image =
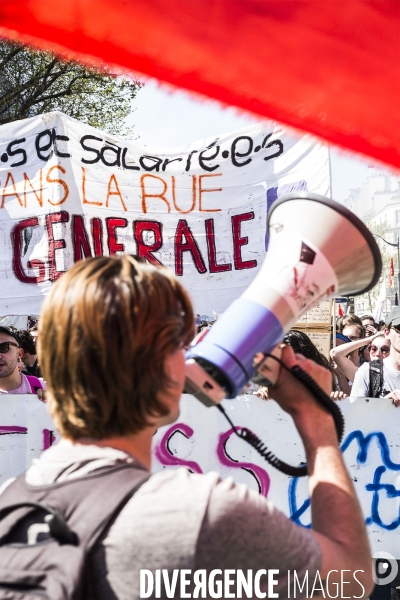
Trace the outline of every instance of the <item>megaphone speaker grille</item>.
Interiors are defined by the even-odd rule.
[[[283,225],[287,230],[300,232],[301,236],[311,242],[327,259],[336,273],[339,288],[337,292],[341,295],[360,295],[366,293],[377,284],[382,271],[382,261],[380,251],[375,239],[364,223],[353,213],[341,204],[323,196],[306,192],[298,192],[285,195],[275,201],[270,210],[268,217],[268,227],[272,238],[277,228]]]

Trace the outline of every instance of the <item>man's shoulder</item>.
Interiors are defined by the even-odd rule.
[[[113,549],[112,553],[118,555],[122,552],[128,553],[136,561],[148,557],[143,563],[153,564],[154,557],[164,557],[164,564],[169,564],[164,554],[164,545],[175,556],[182,552],[182,548],[186,548],[189,556],[193,554],[197,539],[213,496],[213,491],[218,485],[220,478],[218,473],[194,474],[183,468],[167,469],[153,474],[141,486],[120,511],[106,536],[105,547]]]
[[[32,388],[30,383],[29,378],[26,374],[22,373],[20,373],[21,377],[21,382],[19,387],[9,393],[16,394],[32,394]]]
[[[129,522],[133,514],[140,514],[142,520],[149,518],[153,522],[163,523],[163,528],[168,521],[171,526],[176,526],[177,522],[191,519],[196,530],[196,522],[200,527],[206,512],[213,514],[215,519],[233,520],[251,515],[254,510],[275,514],[275,510],[271,502],[267,500],[257,492],[249,489],[246,485],[234,481],[232,477],[223,478],[216,472],[210,472],[206,474],[198,474],[190,473],[187,468],[182,467],[175,470],[167,469],[154,474],[146,481],[129,501],[118,517],[119,522]]]
[[[168,469],[152,474],[139,491],[138,496],[150,494],[159,494],[165,499],[167,494],[169,496],[192,497],[203,498],[214,504],[226,503],[232,507],[237,506],[242,503],[245,504],[255,502],[267,506],[272,510],[273,504],[261,495],[244,484],[235,481],[232,476],[222,478],[220,474],[214,471],[209,472],[205,474],[198,474],[190,472],[186,467],[181,467],[177,469]]]
[[[0,390],[0,394],[8,394],[12,395],[17,394],[32,394],[32,390],[30,385],[29,380],[25,374],[24,373],[20,373],[20,382],[18,386],[14,389],[10,390]]]
[[[166,469],[151,475],[127,503],[117,519],[121,521],[130,520],[132,514],[140,514],[142,519],[148,515],[154,522],[159,519],[168,520],[172,514],[185,513],[195,520],[196,514],[201,520],[208,505],[213,490],[220,480],[218,473],[213,472],[206,474],[194,474],[184,467],[176,469]]]
[[[385,365],[384,361],[383,363],[383,368],[384,374],[387,374],[391,376],[392,377],[400,377],[400,370],[396,370],[392,369]]]
[[[191,473],[186,467],[180,467],[176,469],[166,469],[151,475],[129,502],[136,509],[139,504],[147,511],[146,506],[150,501],[153,508],[165,514],[171,511],[175,512],[178,506],[182,510],[187,510],[191,513],[203,514],[209,503],[215,495],[224,494],[225,483],[217,472],[210,472],[206,474]]]
[[[396,389],[400,388],[400,370],[393,370],[389,368],[383,362],[383,374],[384,386],[387,391],[392,391]]]
[[[166,469],[152,474],[142,487],[140,493],[163,493],[189,492],[193,490],[199,491],[201,489],[210,491],[214,487],[221,481],[220,475],[216,472],[210,472],[206,474],[199,474],[190,472],[188,468],[182,466],[176,469]]]

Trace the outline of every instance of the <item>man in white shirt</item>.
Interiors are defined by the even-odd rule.
[[[32,394],[32,388],[26,376],[19,371],[18,366],[23,351],[20,347],[20,342],[17,333],[10,328],[2,325],[0,328],[0,394]]]

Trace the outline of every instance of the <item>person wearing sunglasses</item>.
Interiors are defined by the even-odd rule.
[[[36,378],[29,379],[26,375],[20,372],[19,366],[23,352],[18,333],[12,329],[6,326],[0,326],[0,394],[31,394],[42,390],[42,386]],[[31,380],[37,380],[34,382]]]
[[[381,344],[379,353],[377,352],[376,360],[372,360],[370,364],[362,365],[358,370],[354,379],[354,383],[352,387],[351,396],[364,397],[383,397],[391,399],[393,403],[396,407],[400,406],[400,307],[396,306],[392,310],[390,314],[388,315],[384,332],[385,343]],[[380,338],[378,335],[368,339],[371,341],[371,351],[373,346],[378,347]]]
[[[378,332],[378,334],[374,336],[374,341],[368,346],[368,350],[370,354],[372,360],[377,359],[381,359],[385,358],[389,355],[390,351],[390,343],[385,337],[384,332]]]
[[[21,374],[18,368],[18,362],[20,362],[23,352],[20,346],[20,341],[17,332],[6,326],[0,326],[0,394],[14,393],[19,394],[31,394],[31,388],[29,382],[23,374]]]

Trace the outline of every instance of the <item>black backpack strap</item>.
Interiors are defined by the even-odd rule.
[[[59,539],[58,535],[67,535],[77,536],[80,545],[88,551],[94,546],[113,519],[137,490],[151,475],[143,468],[130,464],[121,465],[103,469],[83,478],[72,479],[61,483],[43,487],[30,486],[25,481],[25,473],[10,484],[0,496],[0,516],[4,520],[0,524],[0,544],[16,525],[31,512],[35,510],[43,510],[52,515],[56,514],[54,538]],[[60,543],[73,543],[74,536],[70,541],[65,541]],[[66,530],[63,523],[67,526]]]
[[[382,359],[376,359],[369,362],[369,397],[374,398],[379,398],[382,392],[383,388],[383,363]]]

